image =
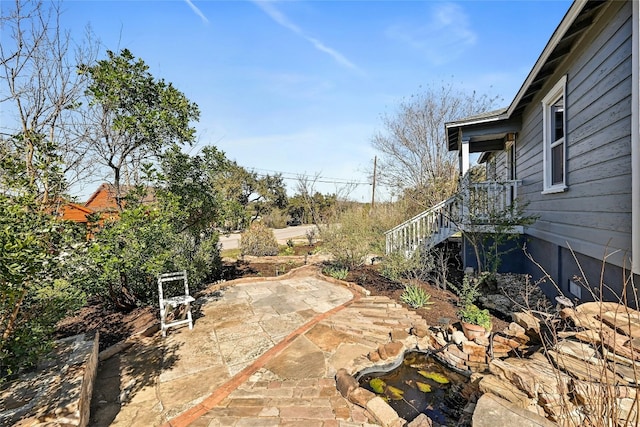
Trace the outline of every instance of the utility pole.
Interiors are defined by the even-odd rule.
[[[372,210],[373,210],[375,201],[375,192],[376,184],[377,160],[377,156],[374,156],[373,176],[372,187],[371,209]]]

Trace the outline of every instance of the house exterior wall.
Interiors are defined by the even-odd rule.
[[[632,2],[608,2],[597,17],[593,25],[573,47],[573,52],[556,69],[554,74],[524,111],[522,118],[522,127],[517,139],[516,148],[518,178],[523,182],[518,194],[526,206],[527,214],[538,216],[538,220],[524,231],[529,239],[528,251],[564,292],[568,290],[568,283],[579,271],[574,252],[591,285],[598,284],[603,259],[607,256],[607,277],[614,288],[621,289],[623,278],[623,267],[629,268],[632,243],[631,115],[632,71]],[[563,75],[567,76],[566,99],[566,192],[543,194],[543,121],[541,100]],[[542,276],[540,268],[530,265],[527,272],[536,279]],[[548,283],[543,289],[556,294]]]

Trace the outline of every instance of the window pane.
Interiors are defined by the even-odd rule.
[[[564,101],[561,97],[552,107],[551,111],[552,113],[553,126],[552,130],[553,134],[553,141],[556,141],[564,137],[565,134],[564,129]]]
[[[552,176],[552,185],[559,184],[564,184],[564,145],[565,144],[561,143],[552,148],[551,156]]]

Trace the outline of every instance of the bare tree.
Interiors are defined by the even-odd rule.
[[[312,222],[318,226],[321,224],[320,215],[320,206],[317,206],[317,203],[313,196],[317,192],[316,187],[316,183],[320,176],[318,172],[312,177],[305,175],[300,175],[297,180],[296,187],[297,194],[301,196],[304,201],[306,210],[311,214]]]
[[[487,111],[497,100],[486,95],[479,96],[474,92],[470,94],[455,90],[452,84],[445,84],[438,89],[431,87],[402,101],[394,114],[382,114],[382,123],[384,130],[375,134],[372,139],[372,146],[380,152],[379,182],[388,187],[394,194],[399,194],[413,202],[413,210],[424,209],[452,195],[457,187],[457,153],[449,152],[444,133],[444,122]]]
[[[77,64],[92,61],[96,54],[96,45],[89,35],[83,45],[74,45],[69,33],[60,28],[60,3],[50,2],[16,0],[13,7],[3,7],[0,25],[2,33],[8,35],[0,46],[0,102],[3,112],[2,132],[5,136],[5,155],[11,155],[21,161],[26,184],[41,197],[42,203],[47,203],[53,194],[64,192],[73,181],[83,177],[82,170],[88,163],[84,162],[86,147],[81,137],[71,132],[71,123],[78,110],[87,79],[76,72]]]

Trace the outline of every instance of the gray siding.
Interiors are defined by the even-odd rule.
[[[584,37],[574,45],[572,54],[557,68],[555,73],[523,113],[521,130],[516,144],[518,178],[524,183],[519,193],[527,205],[527,213],[539,215],[538,221],[526,230],[528,234],[597,259],[602,259],[605,253],[619,252],[607,260],[615,265],[628,267],[631,248],[631,77],[632,72],[631,51],[632,23],[632,2],[609,2]],[[543,186],[543,125],[541,100],[556,82],[567,75],[567,192],[542,195]]]

